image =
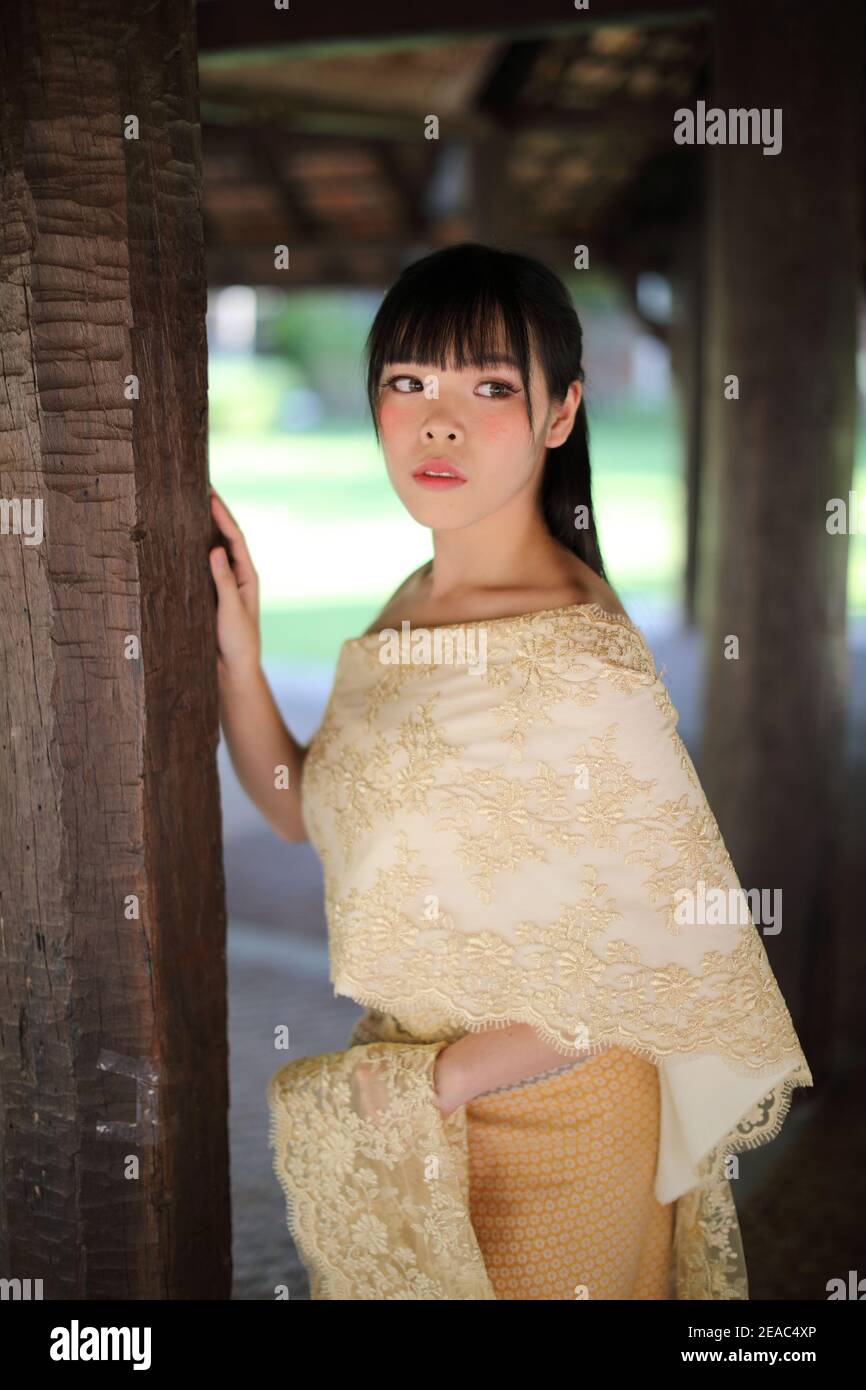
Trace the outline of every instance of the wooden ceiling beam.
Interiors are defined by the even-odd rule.
[[[249,152],[252,170],[260,173],[266,182],[274,188],[286,218],[286,236],[300,236],[307,238],[317,235],[322,229],[310,211],[296,186],[287,179],[282,168],[279,143],[281,133],[268,125],[245,131],[245,146]]]
[[[472,36],[541,37],[555,34],[576,35],[592,28],[616,25],[654,27],[710,18],[712,5],[694,0],[594,0],[589,11],[565,9],[561,0],[536,0],[530,14],[525,0],[476,0],[470,9],[463,0],[438,0],[433,8],[407,6],[394,0],[382,0],[375,6],[358,5],[352,0],[331,0],[327,7],[293,7],[283,11],[264,5],[255,8],[237,4],[235,0],[199,0],[197,11],[200,64],[215,64],[227,58],[271,62],[279,50],[294,54],[301,48],[334,54],[343,49],[355,52],[365,45],[406,47],[413,41],[426,45],[433,41],[448,41]]]
[[[406,238],[378,238],[374,240],[350,242],[348,238],[323,237],[304,245],[292,245],[292,268],[289,272],[275,270],[271,248],[258,243],[227,246],[212,246],[207,249],[207,276],[209,289],[233,284],[266,285],[288,290],[321,286],[380,289],[398,273],[407,260],[434,250],[440,244],[434,228],[417,243],[417,251],[412,251]],[[520,238],[520,249],[567,270],[573,263],[573,237],[530,236]],[[581,240],[601,241],[600,228],[581,227]],[[450,244],[454,239],[449,235],[441,244]]]
[[[498,54],[496,61],[476,96],[475,106],[478,111],[494,113],[512,108],[519,97],[535,66],[537,60],[548,45],[547,39],[510,41]]]
[[[429,234],[425,210],[426,194],[432,175],[433,163],[438,152],[435,142],[428,142],[431,156],[428,160],[422,177],[412,176],[396,157],[393,143],[389,141],[375,141],[369,145],[370,153],[380,170],[383,181],[401,204],[404,233],[414,238],[422,238]]]
[[[453,138],[486,140],[501,132],[518,133],[529,131],[557,134],[570,140],[583,135],[621,139],[673,138],[674,112],[683,100],[673,96],[668,100],[610,102],[592,111],[528,108],[515,108],[511,113],[502,109],[449,114],[441,123],[442,134]],[[285,98],[271,98],[265,103],[257,99],[255,108],[236,99],[231,106],[226,95],[213,102],[203,92],[201,101],[202,123],[208,139],[213,131],[252,128],[265,122],[278,128],[280,133],[319,139],[381,140],[420,142],[423,138],[423,116],[313,106],[308,103],[301,106]]]

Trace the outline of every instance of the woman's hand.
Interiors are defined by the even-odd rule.
[[[452,1052],[453,1044],[440,1050],[436,1057],[433,1072],[433,1081],[441,1114],[444,1119],[460,1106],[468,1102],[472,1097],[467,1085],[466,1078],[459,1064],[459,1058]]]
[[[223,546],[214,546],[209,553],[210,566],[218,597],[217,629],[218,653],[218,672],[220,676],[244,676],[256,670],[260,663],[261,647],[259,612],[258,578],[242,533],[233,516],[211,485],[209,489],[212,518],[230,548],[231,566]]]
[[[380,1127],[388,1122],[388,1110],[394,1099],[388,1090],[387,1075],[375,1061],[358,1061],[351,1074],[350,1091],[353,1106],[356,1114],[366,1121],[371,1121]]]
[[[493,1026],[480,1031],[469,1031],[438,1054],[434,1074],[434,1083],[441,1074],[443,1103],[448,1107],[443,1113],[483,1096],[492,1090],[534,1077],[564,1062],[561,1052],[544,1041],[530,1024],[508,1022],[505,1027]],[[586,1040],[582,1038],[577,1046],[585,1046]]]

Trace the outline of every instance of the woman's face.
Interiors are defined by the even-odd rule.
[[[387,363],[379,382],[379,432],[389,478],[400,499],[416,521],[436,531],[465,526],[493,513],[523,490],[532,505],[547,447],[556,447],[568,437],[580,399],[581,383],[573,382],[561,406],[551,403],[537,356],[533,355],[530,375],[535,438],[531,438],[524,390],[517,366],[505,359],[488,368],[441,369],[419,362]],[[463,481],[434,481],[419,475],[425,467],[442,473],[452,467]]]

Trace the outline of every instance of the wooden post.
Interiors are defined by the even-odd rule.
[[[0,400],[0,919],[0,1273],[8,1279],[42,1278],[45,1299],[226,1299],[230,1294],[224,885],[221,864],[214,601],[208,567],[206,303],[194,0],[19,0],[0,16],[0,219],[0,354],[4,379]]]
[[[843,763],[847,536],[827,534],[828,500],[848,497],[854,460],[856,320],[861,249],[863,12],[856,0],[815,7],[770,0],[758,10],[746,0],[722,0],[715,8],[713,107],[782,109],[782,152],[764,155],[760,145],[706,145],[709,181],[708,353],[705,406],[706,471],[701,608],[707,643],[705,736],[700,763],[704,784],[745,888],[782,889],[783,930],[763,937],[816,1076],[822,1074],[830,1052],[829,1002],[837,905],[834,901],[841,824],[840,775]],[[739,640],[739,660],[725,659],[725,643],[730,634]],[[738,378],[740,399],[725,399],[725,378]]]
[[[704,353],[706,329],[704,320],[705,302],[704,271],[705,225],[702,209],[698,208],[678,229],[674,275],[674,319],[671,330],[671,355],[684,460],[684,473],[686,485],[686,536],[683,593],[683,614],[685,623],[690,627],[695,624],[697,579],[700,568],[699,553],[702,465],[704,453],[703,420]]]

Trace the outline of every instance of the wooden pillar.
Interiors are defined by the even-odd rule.
[[[861,247],[863,11],[857,0],[816,7],[771,0],[757,9],[746,0],[723,0],[715,6],[713,107],[782,109],[782,152],[764,155],[760,145],[706,145],[709,182],[708,353],[706,381],[706,484],[702,534],[704,561],[701,610],[706,638],[706,724],[700,765],[705,787],[745,888],[783,889],[783,924],[780,934],[763,938],[815,1072],[820,1075],[828,1061],[830,986],[839,905],[834,900],[841,832],[847,536],[827,534],[827,502],[848,496],[854,460],[856,321]],[[725,399],[724,382],[732,374],[739,380],[739,399]],[[728,635],[739,640],[739,660],[724,659]]]
[[[194,0],[19,0],[0,15],[0,257],[0,485],[6,521],[0,539],[0,1106],[0,1275],[42,1280],[45,1299],[225,1299],[230,1291],[224,887],[221,866],[214,602],[208,569],[205,290]]]
[[[700,566],[699,552],[702,467],[704,445],[703,422],[704,351],[706,334],[704,261],[705,245],[705,223],[702,210],[698,207],[678,229],[676,253],[672,275],[674,310],[670,336],[672,371],[677,400],[684,464],[686,509],[685,524],[685,561],[683,581],[683,613],[685,622],[692,627],[696,621],[697,585]]]

